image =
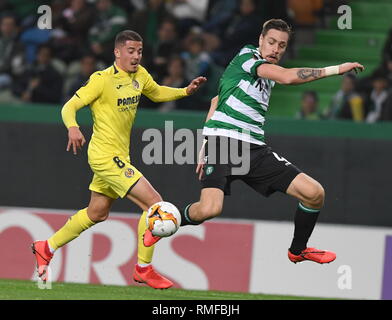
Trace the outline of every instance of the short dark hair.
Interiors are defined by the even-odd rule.
[[[3,14],[0,17],[0,23],[5,19],[10,18],[14,20],[15,25],[19,25],[18,17],[13,14],[8,12]]]
[[[97,57],[92,53],[88,52],[88,53],[83,54],[80,59],[80,61],[84,60],[88,58],[93,58],[91,59],[97,60]]]
[[[143,40],[141,36],[136,32],[131,30],[125,30],[120,32],[116,35],[115,42],[115,47],[119,46],[117,45],[122,45],[127,41],[134,41],[143,42]]]
[[[270,19],[263,24],[262,33],[263,37],[266,35],[269,30],[274,29],[285,32],[287,32],[289,36],[290,37],[292,33],[292,29],[291,28],[284,20],[280,19]]]

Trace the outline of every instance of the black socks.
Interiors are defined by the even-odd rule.
[[[192,204],[190,204],[186,206],[185,209],[180,210],[181,218],[181,226],[190,225],[198,225],[202,223],[203,222],[198,222],[191,220],[191,218],[189,216],[189,209]]]
[[[295,226],[294,231],[294,236],[291,245],[289,249],[291,253],[295,255],[299,255],[307,246],[307,242],[311,235],[318,218],[320,210],[305,207],[302,203],[299,203],[297,210],[295,214],[294,223]]]

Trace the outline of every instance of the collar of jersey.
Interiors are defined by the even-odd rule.
[[[259,50],[260,49],[255,49],[254,54],[260,59],[266,60],[262,57],[262,56]]]
[[[120,77],[130,77],[131,75],[131,74],[125,71],[118,67],[119,66],[115,63],[113,63],[114,73],[116,75]]]

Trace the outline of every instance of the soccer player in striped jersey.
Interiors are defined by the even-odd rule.
[[[187,206],[182,212],[182,225],[196,225],[221,214],[225,195],[230,195],[230,185],[233,180],[240,179],[262,195],[267,197],[278,190],[299,200],[294,219],[294,236],[288,252],[288,258],[295,263],[308,260],[320,263],[329,263],[337,257],[335,253],[308,247],[307,242],[312,233],[324,201],[324,190],[320,183],[274,152],[265,142],[264,130],[265,118],[268,108],[272,89],[275,83],[290,85],[305,83],[334,75],[343,74],[352,70],[361,71],[365,68],[360,63],[344,63],[340,65],[321,68],[284,68],[277,65],[286,50],[291,32],[290,28],[285,21],[278,19],[271,19],[264,24],[259,40],[259,47],[248,45],[242,48],[229,64],[220,80],[218,96],[212,99],[211,105],[203,131],[206,138],[199,157],[199,163],[196,170],[202,185],[200,200]],[[244,154],[248,151],[249,170],[243,174],[233,173],[236,166],[227,154],[233,151],[233,140],[241,141],[237,152]],[[151,245],[160,239],[157,237],[147,240],[144,245]],[[226,153],[226,162],[219,160]],[[213,152],[216,161],[210,158]]]
[[[136,116],[137,107],[142,94],[156,102],[169,101],[182,98],[194,93],[207,79],[203,77],[195,78],[186,88],[172,88],[158,85],[144,67],[140,65],[143,47],[142,38],[134,31],[126,30],[121,32],[116,36],[114,49],[115,61],[113,65],[104,70],[93,73],[87,83],[78,90],[75,94],[62,108],[62,115],[64,123],[68,129],[68,142],[67,151],[73,151],[75,155],[78,149],[82,147],[86,141],[76,121],[76,112],[86,105],[90,105],[94,122],[93,133],[88,149],[88,162],[94,174],[90,187],[91,197],[88,207],[80,210],[67,221],[65,225],[56,232],[46,241],[37,241],[32,244],[33,253],[35,254],[39,275],[43,280],[47,279],[47,266],[52,258],[54,251],[76,238],[84,231],[98,223],[106,220],[113,202],[118,198],[127,198],[135,203],[144,211],[139,221],[138,230],[138,259],[133,276],[135,281],[145,283],[151,287],[163,289],[171,287],[173,283],[158,273],[151,265],[154,247],[145,247],[143,243],[144,232],[147,227],[145,218],[149,207],[163,199],[137,168],[131,165],[129,153],[130,139],[130,132]]]

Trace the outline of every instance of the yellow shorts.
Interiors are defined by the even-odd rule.
[[[106,158],[97,160],[89,161],[90,166],[94,174],[92,181],[90,184],[89,189],[96,192],[101,193],[111,198],[116,199],[119,197],[124,198],[127,194],[130,188],[143,176],[141,172],[131,165],[128,157],[115,156],[115,157]]]

